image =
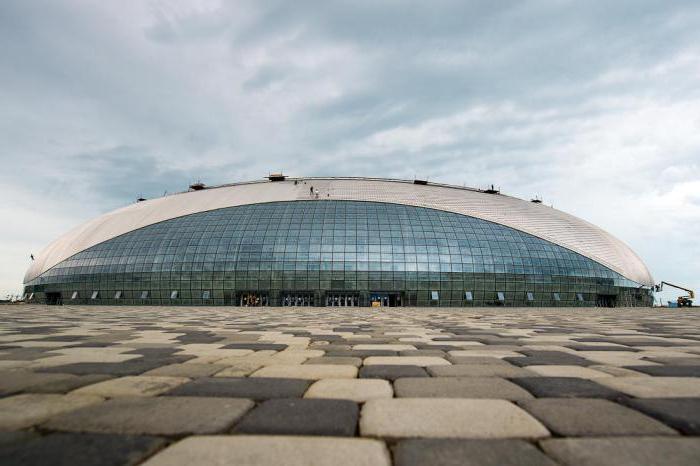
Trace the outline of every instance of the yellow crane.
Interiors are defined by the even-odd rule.
[[[693,290],[673,284],[668,282],[662,281],[660,284],[655,286],[655,291],[659,292],[663,290],[663,284],[688,292],[688,296],[678,296],[677,301],[678,307],[692,307],[693,303],[693,299],[695,298],[695,294]]]

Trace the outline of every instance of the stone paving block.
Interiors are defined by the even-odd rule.
[[[83,387],[73,391],[72,394],[80,394],[95,395],[105,397],[138,396],[155,396],[168,391],[173,388],[188,382],[190,379],[183,377],[147,376],[129,376],[105,381]]]
[[[364,366],[360,369],[359,376],[361,378],[377,378],[392,381],[404,377],[430,377],[424,367],[405,365],[373,365],[371,366]]]
[[[162,360],[143,360],[139,359],[120,363],[95,363],[91,362],[71,364],[40,368],[36,369],[37,372],[56,373],[66,373],[78,375],[99,374],[104,374],[118,376],[137,375],[156,368],[166,365],[184,362],[193,357],[191,356],[184,356],[180,357],[173,357]]]
[[[353,350],[382,350],[397,351],[414,350],[417,348],[415,346],[406,344],[357,344],[352,347]]]
[[[565,437],[584,436],[649,435],[673,435],[677,433],[662,423],[631,409],[604,399],[534,399],[519,404],[538,419],[552,432]]]
[[[519,377],[534,377],[539,374],[530,371],[530,366],[526,369],[509,365],[488,364],[474,365],[455,364],[448,366],[432,366],[427,368],[428,372],[434,377],[502,377],[506,378]]]
[[[220,349],[239,349],[256,350],[254,351],[263,350],[267,350],[280,351],[286,349],[288,345],[284,344],[262,343],[256,343],[252,342],[250,343],[233,343],[225,345]]]
[[[43,393],[52,392],[62,392],[64,387],[70,387],[64,390],[67,391],[80,385],[80,381],[86,380],[72,374],[38,373],[22,370],[17,370],[13,371],[7,371],[0,373],[0,395],[4,396],[17,393],[26,392],[39,392]],[[86,383],[91,382],[88,379]]]
[[[178,387],[166,394],[170,396],[190,396],[247,398],[257,400],[265,400],[275,398],[301,398],[311,382],[310,380],[300,379],[274,378],[237,378],[215,377],[213,378],[199,378]]]
[[[361,435],[394,438],[419,437],[436,438],[539,438],[548,436],[549,432],[544,426],[520,408],[505,400],[481,399],[392,399],[370,400],[363,407],[361,412],[360,427]]]
[[[235,433],[275,435],[312,435],[335,436],[354,436],[357,427],[359,408],[355,402],[344,400],[281,399],[265,401],[242,419],[234,428]]]
[[[326,352],[325,356],[334,357],[355,357],[364,359],[365,358],[377,356],[389,357],[398,355],[397,351],[381,350],[345,350],[339,351],[335,350]]]
[[[477,440],[455,439],[412,439],[400,441],[393,449],[395,466],[422,466],[426,465],[437,466],[557,466],[554,462],[531,444],[522,440]]]
[[[212,434],[226,430],[255,404],[247,399],[187,397],[159,397],[152,399],[144,397],[112,399],[111,400],[53,417],[41,426],[50,430],[123,434],[175,435]]]
[[[305,398],[317,398],[346,399],[361,403],[372,399],[385,398],[392,398],[393,394],[393,390],[391,385],[387,380],[371,379],[323,379],[312,384],[304,395]]]
[[[3,445],[13,445],[30,440],[34,439],[39,437],[39,435],[33,432],[25,431],[10,431],[6,432],[0,431],[0,451]]]
[[[91,434],[56,433],[16,444],[0,446],[0,463],[4,466],[19,466],[40,465],[63,466],[87,465],[94,466],[114,466],[118,465],[129,466],[137,464],[164,446],[166,441],[157,437]]]
[[[313,365],[318,364],[343,365],[350,365],[356,367],[360,367],[363,362],[361,358],[349,357],[327,357],[317,357],[311,358],[304,362],[304,364],[309,364]]]
[[[23,429],[40,423],[52,416],[65,412],[102,402],[103,398],[98,396],[86,395],[32,394],[22,394],[0,399],[0,431],[7,431]]]
[[[601,398],[615,400],[625,396],[622,392],[599,384],[598,381],[603,380],[608,380],[614,378],[606,378],[596,379],[596,382],[588,379],[565,377],[534,377],[530,378],[514,378],[509,380],[520,386],[538,398]]]
[[[471,350],[453,350],[449,351],[449,356],[462,357],[490,357],[503,359],[504,358],[524,358],[525,356],[521,353],[510,350],[504,350],[488,349],[488,346],[487,349]]]
[[[447,358],[452,364],[457,365],[499,365],[509,367],[517,367],[506,361],[501,358],[489,356],[458,356],[448,355]]]
[[[627,366],[624,368],[658,377],[700,377],[700,365],[695,366],[693,365],[663,365],[659,366]]]
[[[521,367],[533,365],[567,365],[588,366],[594,363],[582,357],[561,351],[548,351],[526,350],[521,350],[525,357],[508,357],[503,359],[513,364]]]
[[[227,368],[229,366],[214,364],[194,364],[183,363],[179,364],[173,364],[157,368],[143,373],[142,376],[155,376],[178,377],[194,378],[197,377],[206,377],[211,376],[222,370]]]
[[[647,398],[645,399],[631,399],[625,400],[625,404],[635,409],[655,418],[687,435],[700,435],[700,398]]]
[[[555,365],[529,365],[526,369],[536,374],[549,377],[575,377],[589,379],[594,379],[602,377],[611,377],[611,375],[606,373],[595,370],[588,367],[563,365],[559,366]]]
[[[700,397],[700,379],[691,377],[626,377],[622,378],[614,377],[609,378],[597,379],[597,382],[615,390],[640,398],[677,398]]]
[[[451,363],[444,358],[425,356],[414,357],[392,356],[371,356],[364,360],[364,366],[379,365],[407,365],[423,367],[442,365],[450,365]]]
[[[484,399],[500,399],[517,401],[533,399],[532,395],[522,388],[504,379],[493,377],[433,377],[429,378],[405,378],[397,379],[394,383],[394,389],[397,397],[404,398],[461,398]]]
[[[247,466],[321,466],[325,465],[344,466],[390,466],[391,462],[387,448],[382,441],[368,439],[278,436],[249,436],[200,436],[190,437],[171,446],[145,462],[143,466],[182,466],[203,465],[222,466],[226,465]]]
[[[247,376],[261,368],[263,366],[257,362],[243,362],[233,365],[229,365],[220,371],[215,374],[216,377],[243,377]]]
[[[632,370],[625,368],[615,366],[597,365],[588,366],[589,370],[590,369],[609,374],[616,377],[638,377],[646,375],[640,372]]]
[[[581,351],[577,353],[591,362],[591,364],[601,364],[613,366],[628,366],[645,365],[651,366],[659,364],[647,360],[643,360],[641,354],[627,351]]]
[[[540,442],[543,450],[557,461],[567,465],[596,466],[682,466],[697,465],[700,458],[700,443],[697,439],[691,438],[657,437],[615,437],[611,438],[550,439]]]
[[[280,365],[278,366],[266,366],[252,373],[250,377],[286,378],[299,379],[307,379],[316,380],[328,378],[356,378],[358,371],[357,367],[346,365],[306,365],[286,366]]]
[[[399,356],[408,356],[412,357],[417,356],[430,356],[435,357],[446,358],[447,354],[444,350],[430,349],[421,349],[419,350],[407,350],[399,351]]]

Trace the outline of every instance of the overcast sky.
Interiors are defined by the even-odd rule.
[[[29,256],[69,229],[97,215],[146,197],[183,190],[195,179],[210,184],[257,179],[279,169],[290,175],[428,177],[434,181],[479,187],[493,183],[505,193],[528,199],[538,194],[546,203],[595,223],[627,242],[646,262],[655,278],[700,287],[700,1],[563,1],[291,1],[54,1],[4,0],[0,2],[0,198],[0,293],[19,292]]]

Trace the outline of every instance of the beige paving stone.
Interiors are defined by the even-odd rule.
[[[650,376],[641,372],[630,369],[615,366],[599,365],[592,365],[588,367],[590,369],[609,374],[616,377],[639,377]]]
[[[532,367],[522,368],[506,364],[501,365],[495,364],[454,364],[449,366],[432,366],[428,367],[428,372],[434,377],[505,377],[509,378],[518,377],[533,377],[539,375],[528,370]]]
[[[22,394],[0,399],[0,431],[10,431],[22,429],[38,424],[55,415],[83,407],[102,402],[103,398],[99,396],[90,395]]]
[[[393,394],[393,389],[391,385],[388,381],[380,379],[323,379],[312,384],[306,392],[304,398],[311,398],[348,399],[353,401],[362,403],[373,399],[388,398],[392,398]]]
[[[319,357],[313,358],[308,359],[304,364],[322,364],[345,365],[351,365],[356,367],[360,367],[364,361],[360,358],[356,357],[323,357]]]
[[[369,439],[320,437],[276,436],[252,436],[193,436],[172,445],[145,462],[143,466],[190,466],[197,465],[226,466],[232,465],[241,466],[324,466],[328,465],[341,466],[390,466],[391,462],[388,450],[384,442]]]
[[[396,399],[369,400],[362,408],[360,423],[360,431],[363,436],[394,438],[417,437],[445,438],[540,438],[549,436],[549,432],[542,424],[516,405],[504,400],[482,399],[407,399]]]
[[[189,381],[189,378],[181,377],[149,376],[128,376],[102,382],[77,389],[71,392],[71,394],[86,394],[107,397],[138,396],[155,396],[168,391],[176,387]]]
[[[307,356],[299,354],[287,354],[279,357],[277,354],[257,354],[241,357],[225,358],[217,361],[215,363],[230,366],[236,366],[242,363],[252,364],[253,363],[263,366],[274,365],[302,365],[308,358]]]
[[[252,361],[242,362],[236,364],[228,365],[222,370],[216,373],[214,377],[245,377],[263,367],[260,363]]]
[[[604,377],[611,377],[610,374],[585,367],[572,365],[532,365],[527,366],[527,370],[532,371],[540,375],[550,377],[573,377],[589,379],[594,379]]]
[[[424,367],[443,365],[450,365],[451,363],[444,358],[427,356],[371,356],[364,359],[364,366],[375,365],[408,365]]]
[[[212,364],[190,364],[180,363],[160,367],[141,374],[141,376],[156,376],[179,377],[186,377],[190,378],[197,377],[204,377],[211,376],[228,367],[224,365]]]
[[[264,367],[251,374],[250,377],[288,378],[316,380],[330,378],[353,378],[357,377],[358,370],[356,367],[347,365],[274,365]]]
[[[639,398],[671,398],[700,397],[700,378],[688,377],[612,377],[610,378],[603,378],[595,380],[597,383]]]
[[[0,370],[18,369],[27,367],[31,365],[33,361],[25,361],[19,360],[21,361],[9,360],[0,360]]]

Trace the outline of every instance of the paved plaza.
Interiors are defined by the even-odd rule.
[[[659,309],[419,308],[245,308],[2,306],[0,310],[0,465],[200,465],[497,465],[700,465],[700,313],[696,310]]]

